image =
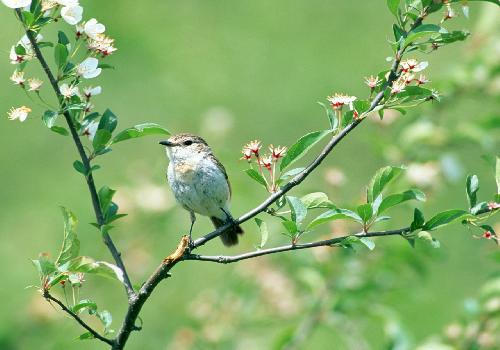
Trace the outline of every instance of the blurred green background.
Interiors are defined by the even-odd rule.
[[[95,17],[106,25],[106,33],[115,38],[119,51],[107,60],[117,68],[106,71],[93,84],[103,85],[103,94],[95,98],[97,109],[111,108],[119,117],[119,129],[147,121],[159,123],[173,132],[191,132],[203,135],[226,167],[233,186],[232,214],[239,215],[260,203],[266,196],[243,172],[245,164],[239,161],[241,145],[256,137],[267,143],[290,145],[301,135],[327,126],[323,110],[315,103],[335,91],[364,97],[368,93],[362,77],[387,69],[392,20],[384,1],[353,0],[267,1],[82,1],[85,19]],[[399,238],[378,239],[375,252],[361,251],[353,255],[337,250],[280,255],[226,266],[191,261],[176,267],[172,278],[162,283],[143,310],[144,329],[131,337],[128,349],[271,349],[287,331],[299,325],[317,298],[320,285],[334,298],[342,293],[342,277],[354,279],[362,288],[357,289],[358,304],[347,312],[341,328],[322,322],[299,348],[380,349],[386,342],[387,326],[373,315],[376,302],[390,307],[412,345],[438,333],[460,314],[464,300],[475,296],[482,284],[498,269],[488,256],[497,248],[490,241],[474,239],[458,224],[438,232],[442,250],[414,250]],[[14,67],[7,60],[9,47],[23,35],[10,10],[2,6],[0,13],[0,46],[4,58],[0,67],[1,141],[0,235],[1,297],[0,349],[104,349],[100,343],[74,341],[81,332],[77,325],[45,302],[35,290],[24,288],[37,283],[37,275],[29,260],[44,250],[56,254],[63,233],[59,204],[72,209],[80,219],[79,233],[83,254],[112,261],[97,232],[89,223],[93,221],[88,192],[81,176],[72,169],[76,154],[72,140],[47,131],[39,119],[43,112],[8,80]],[[464,185],[466,173],[478,173],[485,196],[494,192],[494,179],[489,166],[479,155],[498,153],[498,85],[490,84],[487,67],[499,53],[487,33],[498,35],[498,9],[491,5],[473,4],[469,21],[461,15],[449,27],[471,29],[471,42],[454,44],[429,56],[428,76],[446,95],[442,106],[426,105],[390,124],[366,123],[354,132],[294,194],[324,191],[338,204],[348,208],[360,200],[364,187],[378,167],[390,164],[424,165],[428,172],[402,181],[424,186],[429,200],[421,207],[428,216],[442,209],[466,207]],[[175,204],[165,181],[166,158],[157,138],[151,137],[116,145],[113,152],[100,158],[96,181],[118,190],[117,201],[128,215],[112,232],[134,282],[140,285],[161,260],[173,250],[188,227],[189,215]],[[125,311],[126,299],[119,283],[90,277],[81,292],[81,298],[94,298],[101,307],[112,311],[116,330]],[[230,254],[251,250],[261,240],[254,222],[245,223],[246,234],[238,247],[229,250],[216,241],[201,250],[205,253]],[[11,106],[29,105],[35,110],[26,123],[9,122],[4,114]],[[394,219],[380,228],[397,228],[409,224],[413,210],[410,205],[392,212]],[[263,216],[271,227],[270,245],[287,242],[277,223]],[[320,230],[304,239],[318,239],[349,228],[338,226]],[[197,220],[195,237],[212,230],[207,219]],[[349,331],[366,341],[350,345],[338,335]],[[494,120],[486,135],[476,133],[476,121]],[[46,85],[42,93],[48,100],[54,98]],[[453,91],[457,97],[447,102],[446,91]],[[370,292],[371,280],[382,287]],[[45,39],[54,41],[54,33],[46,32]],[[432,126],[422,132],[421,120]],[[39,70],[31,67],[31,73],[43,78]],[[418,129],[424,136],[410,140]]]

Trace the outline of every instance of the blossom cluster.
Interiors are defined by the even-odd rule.
[[[401,67],[400,74],[397,80],[392,83],[391,90],[391,94],[397,94],[403,92],[407,86],[414,82],[419,86],[430,82],[424,74],[420,74],[418,78],[414,74],[422,71],[428,66],[428,62],[424,61],[419,63],[416,59],[409,59],[401,62]]]
[[[74,46],[63,44],[69,52],[67,57],[73,57],[83,44],[88,50],[81,62],[77,63],[64,62],[57,77],[58,81],[71,79],[69,83],[59,84],[59,89],[67,104],[80,104],[83,117],[95,107],[90,102],[91,97],[100,94],[102,90],[100,86],[84,88],[81,94],[78,87],[82,79],[90,79],[98,77],[102,71],[98,57],[104,58],[117,50],[113,39],[105,35],[105,26],[93,17],[87,21],[83,21],[83,9],[78,0],[40,0],[41,10],[33,10],[32,0],[1,0],[4,5],[14,9],[20,9],[24,13],[33,11],[35,22],[44,24],[35,27],[36,36],[35,40],[38,44],[44,37],[38,33],[43,25],[61,19],[68,24],[74,27],[76,42]],[[9,55],[10,62],[18,66],[9,79],[16,85],[27,91],[36,93],[42,102],[45,103],[39,93],[44,82],[36,77],[27,78],[25,71],[26,63],[36,57],[35,52],[27,35],[24,35],[16,44],[12,46]],[[25,121],[31,109],[24,106],[19,108],[13,108],[8,112],[9,120]]]
[[[260,140],[254,140],[245,145],[242,150],[243,155],[241,160],[245,160],[251,165],[253,159],[258,166],[259,172],[263,180],[265,181],[267,190],[271,193],[275,192],[278,189],[276,164],[284,157],[287,151],[287,147],[283,146],[274,146],[271,144],[268,148],[270,153],[262,155],[260,151],[262,147]],[[269,182],[263,170],[264,168],[268,170]]]

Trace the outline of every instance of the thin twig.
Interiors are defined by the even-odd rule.
[[[102,234],[103,240],[114,259],[117,266],[122,270],[124,278],[124,284],[129,300],[135,299],[135,292],[127,272],[120,253],[116,247],[109,234],[101,229],[105,222],[91,169],[90,161],[85,151],[69,111],[65,110],[63,114],[85,169],[87,174],[85,177],[91,197],[93,207],[98,225]],[[36,41],[35,33],[28,28],[25,29],[26,34],[32,46],[36,56],[48,78],[51,85],[57,97],[61,109],[64,109],[64,99],[59,88],[58,83],[46,61]],[[23,17],[20,9],[15,9],[20,19]]]
[[[73,318],[84,328],[94,336],[94,338],[98,339],[112,346],[115,344],[114,340],[106,338],[100,334],[91,327],[80,318],[77,314],[72,311],[67,307],[59,300],[51,295],[47,289],[43,293],[44,298],[57,304],[62,310],[68,314]]]
[[[260,256],[272,254],[289,251],[299,250],[324,246],[333,246],[341,242],[348,237],[355,236],[359,238],[368,237],[377,237],[384,236],[401,235],[410,231],[409,227],[396,230],[363,233],[343,236],[330,239],[300,244],[292,244],[266,249],[259,250],[238,255],[232,256],[208,256],[192,254],[186,255],[185,260],[191,260],[206,261],[224,264],[232,263]]]

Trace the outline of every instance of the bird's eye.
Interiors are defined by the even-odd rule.
[[[191,145],[193,142],[192,140],[187,140],[186,142],[185,140],[183,144],[187,146]]]

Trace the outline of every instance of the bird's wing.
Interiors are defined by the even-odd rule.
[[[218,167],[222,172],[227,182],[229,189],[229,198],[231,198],[232,192],[231,186],[229,181],[227,173],[224,166],[223,165],[214,155],[211,155],[211,156],[213,160],[217,165]]]

